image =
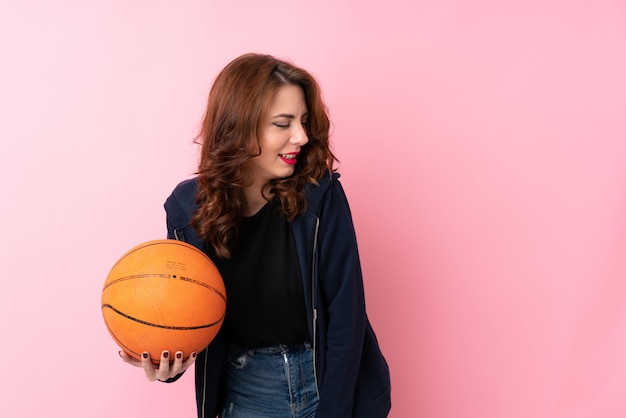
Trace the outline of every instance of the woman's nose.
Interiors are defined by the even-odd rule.
[[[302,146],[308,143],[308,137],[304,127],[299,127],[299,129],[294,134],[291,139],[291,142],[298,145]]]

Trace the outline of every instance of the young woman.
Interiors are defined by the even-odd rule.
[[[199,139],[203,147],[197,177],[179,184],[165,203],[169,238],[183,240],[201,249],[215,262],[225,281],[228,301],[224,325],[209,347],[183,361],[184,353],[162,353],[159,367],[153,367],[147,352],[139,362],[122,353],[124,361],[143,368],[149,380],[174,381],[195,362],[196,397],[199,417],[370,417],[386,417],[390,409],[390,382],[388,368],[366,315],[363,286],[356,238],[348,203],[333,166],[336,160],[329,146],[329,121],[317,82],[307,71],[268,55],[246,54],[229,63],[216,78],[210,94]]]

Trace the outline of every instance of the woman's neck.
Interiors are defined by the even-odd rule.
[[[270,193],[263,194],[263,186],[252,185],[243,189],[243,196],[244,198],[242,203],[241,214],[244,217],[248,217],[253,215],[259,211],[268,201],[271,197]]]

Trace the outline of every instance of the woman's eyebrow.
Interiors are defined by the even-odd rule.
[[[272,118],[282,118],[280,117],[291,119],[295,119],[296,116],[292,114],[285,113],[282,113],[272,116]],[[306,117],[308,116],[308,112],[306,112],[301,116]]]

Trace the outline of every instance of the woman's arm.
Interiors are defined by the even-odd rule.
[[[327,326],[325,342],[326,357],[323,381],[320,388],[320,401],[316,417],[351,417],[352,413],[356,383],[358,375],[366,323],[364,291],[356,237],[348,202],[340,183],[334,180],[323,201],[320,215],[319,246],[319,280]]]

